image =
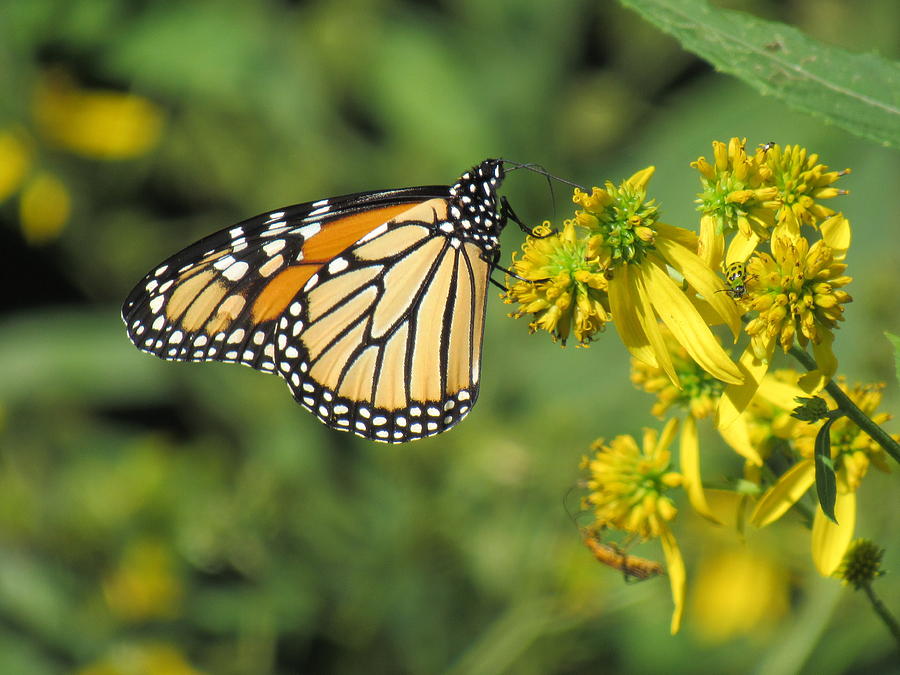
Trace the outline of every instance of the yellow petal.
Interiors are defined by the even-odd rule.
[[[661,269],[652,263],[638,268],[655,311],[667,326],[675,338],[686,350],[695,362],[716,378],[729,383],[742,383],[742,376],[736,365],[730,359],[695,308],[687,298],[678,285]]]
[[[725,258],[727,263],[746,261],[755,250],[759,242],[759,237],[754,233],[750,233],[749,236],[742,231],[738,231],[730,242]]]
[[[852,237],[850,223],[843,215],[839,213],[827,219],[820,224],[819,228],[825,243],[832,249],[837,260],[843,260],[850,246]]]
[[[720,315],[712,307],[705,299],[701,298],[694,294],[688,297],[695,307],[706,325],[711,326],[722,325],[724,321]]]
[[[812,555],[814,563],[819,573],[826,577],[831,575],[838,567],[852,539],[855,528],[856,508],[856,492],[840,493],[836,496],[835,513],[838,525],[827,518],[821,508],[817,508],[814,520],[811,541]]]
[[[664,427],[659,437],[658,441],[655,442],[654,454],[658,454],[667,451],[669,446],[673,440],[678,430],[679,422],[678,418],[671,418]]]
[[[635,273],[637,267],[629,276],[629,283],[633,288],[632,292],[634,296],[634,308],[641,326],[655,354],[658,365],[667,375],[675,386],[681,390],[681,385],[673,364],[669,350],[661,331],[657,317],[652,306],[652,301],[640,275]]]
[[[756,396],[779,408],[786,410],[791,410],[798,405],[795,399],[804,395],[805,391],[798,386],[782,381],[771,375],[767,375],[761,380]]]
[[[707,503],[716,520],[726,526],[743,532],[746,508],[749,500],[748,495],[729,490],[709,488],[704,490]]]
[[[744,378],[743,383],[726,387],[718,402],[716,421],[717,428],[721,430],[727,428],[732,425],[746,408],[758,390],[759,385],[769,366],[768,360],[764,361],[757,359],[751,343],[745,350],[738,361],[737,365]]]
[[[627,183],[633,188],[637,190],[645,190],[647,184],[652,177],[655,171],[655,166],[650,166],[637,172],[630,177],[625,182]]]
[[[667,236],[662,236],[666,230],[659,228],[660,235],[655,242],[656,248],[671,266],[676,269],[699,294],[703,296],[715,311],[720,315],[735,337],[739,335],[741,327],[740,313],[734,300],[724,293],[725,287],[720,277],[696,254],[684,247],[674,242]],[[676,229],[668,225],[664,228]]]
[[[718,223],[715,217],[708,215],[702,215],[700,225],[700,232],[697,252],[706,266],[712,269],[719,269],[722,265],[724,254],[724,235],[718,232]]]
[[[657,221],[653,226],[659,236],[673,241],[692,252],[697,251],[700,244],[697,234],[689,230]]]
[[[680,461],[680,467],[684,480],[684,486],[688,494],[689,500],[695,511],[702,516],[716,523],[721,524],[713,514],[707,502],[702,484],[700,466],[700,453],[696,422],[695,418],[689,415],[685,420],[681,432],[679,457]]]
[[[783,474],[774,485],[765,492],[757,504],[751,516],[751,524],[759,528],[763,527],[777,520],[799,500],[813,484],[815,479],[814,461],[810,459],[800,461]]]
[[[686,579],[686,572],[684,562],[674,536],[669,529],[665,528],[661,533],[660,537],[666,561],[666,570],[669,577],[674,606],[670,629],[673,635],[679,632],[684,606]]]
[[[637,292],[632,290],[633,285],[630,279],[631,274],[629,265],[623,265],[616,272],[615,278],[610,281],[608,291],[611,310],[615,327],[622,341],[631,354],[641,361],[654,367],[659,367],[655,354],[638,317],[633,296],[637,297]]]
[[[730,447],[754,465],[759,466],[763,465],[763,460],[758,451],[751,441],[745,420],[742,416],[738,416],[736,420],[727,427],[719,429],[719,433]]]

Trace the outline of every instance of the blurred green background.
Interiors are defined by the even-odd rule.
[[[689,604],[682,634],[668,636],[671,601],[665,579],[630,585],[591,558],[563,506],[590,441],[655,425],[648,397],[630,387],[626,352],[612,332],[588,349],[562,349],[505,317],[510,308],[490,296],[480,403],[465,422],[448,434],[406,446],[376,445],[326,429],[298,407],[280,380],[229,365],[173,365],[140,353],[127,342],[117,311],[128,290],[159,260],[212,231],[274,207],[350,192],[403,185],[445,184],[488,155],[538,163],[583,185],[622,178],[651,163],[659,168],[651,186],[668,222],[696,228],[693,200],[699,181],[687,164],[731,136],[806,145],[833,168],[853,167],[838,205],[854,224],[852,304],[835,347],[850,380],[887,380],[887,410],[899,402],[885,329],[900,334],[898,154],[790,110],[713,70],[614,2],[513,0],[189,2],[5,0],[0,6],[0,240],[4,294],[0,346],[0,673],[104,675],[148,673],[691,673],[748,673],[885,673],[897,668],[891,639],[861,597],[815,576],[799,519],[749,536],[750,558],[735,537],[700,524],[684,507],[677,529],[689,568]],[[900,8],[896,0],[747,2],[728,5],[791,24],[830,44],[898,57]],[[896,543],[897,479],[872,472],[862,487],[858,534]],[[532,223],[569,214],[567,190],[558,187],[555,205],[542,178],[517,171],[503,188],[519,214]],[[736,459],[709,434],[706,449],[712,482],[740,470]],[[741,588],[757,589],[758,608],[718,607],[707,600]],[[896,613],[900,583],[890,574],[876,586]],[[507,254],[521,244],[521,233],[510,227],[503,237]],[[886,569],[900,570],[897,546],[886,554]],[[636,552],[658,559],[661,552],[649,544]]]

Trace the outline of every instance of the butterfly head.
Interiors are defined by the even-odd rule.
[[[499,235],[505,222],[500,213],[496,191],[501,184],[505,175],[502,159],[487,159],[463,174],[450,189],[450,213],[453,230],[463,239],[475,242],[486,251],[493,251],[499,247]]]

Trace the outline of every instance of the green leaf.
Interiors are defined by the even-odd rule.
[[[892,344],[894,349],[895,373],[899,383],[900,381],[900,337],[889,332],[885,332],[885,335]]]
[[[836,418],[829,418],[818,431],[815,441],[814,457],[815,461],[815,474],[816,490],[820,506],[827,517],[837,525],[837,521],[834,512],[836,497],[836,481],[833,461],[831,457],[830,438],[830,428]]]
[[[855,134],[900,149],[900,64],[873,54],[857,54],[823,44],[782,23],[762,20],[741,12],[714,8],[705,0],[621,0],[622,4],[635,10],[654,25],[678,39],[685,48],[710,62],[716,69],[736,76],[763,94],[777,97],[790,106],[823,118]]]

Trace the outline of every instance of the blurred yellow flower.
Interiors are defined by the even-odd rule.
[[[635,358],[631,362],[631,380],[634,385],[649,393],[656,395],[657,399],[651,410],[652,415],[662,418],[672,406],[686,410],[688,414],[696,419],[707,418],[715,412],[717,401],[724,388],[724,384],[697,365],[681,344],[676,341],[668,329],[664,328],[661,331],[666,346],[669,351],[674,369],[682,388],[676,388],[671,380],[660,368],[649,365]]]
[[[171,618],[179,615],[183,591],[182,584],[176,575],[171,552],[163,543],[153,540],[143,539],[134,543],[127,548],[119,565],[104,581],[103,588],[107,604],[113,613],[127,621],[140,621],[157,618]]]
[[[23,131],[8,129],[0,131],[0,202],[4,201],[18,190],[31,167],[33,160],[33,152],[31,144]]]
[[[175,646],[160,642],[124,645],[113,648],[103,659],[74,671],[76,675],[203,675],[201,671],[194,668],[188,663],[185,657]]]
[[[691,595],[691,610],[692,624],[703,639],[709,642],[721,643],[738,636],[770,633],[774,624],[787,613],[790,604],[788,571],[775,561],[741,547],[729,550],[723,550],[703,558],[698,568]]]
[[[856,493],[870,463],[885,472],[891,471],[884,450],[848,418],[842,416],[832,423],[829,433],[831,445],[831,457],[836,471],[837,491],[835,509],[836,523],[827,518],[820,506],[816,510],[811,541],[813,560],[822,576],[830,576],[840,564],[854,533],[856,516]],[[762,495],[751,517],[751,522],[757,527],[763,527],[779,519],[805,494],[815,481],[815,469],[813,459],[815,438],[824,421],[811,424],[798,424],[793,427],[792,435],[795,449],[804,458],[787,471]],[[882,399],[883,384],[857,385],[851,389],[840,379],[837,384],[863,412],[876,424],[881,424],[892,417],[887,413],[875,413]],[[837,406],[830,397],[823,393],[831,410]],[[900,435],[893,435],[894,440],[900,440]]]
[[[600,438],[592,446],[593,454],[583,465],[590,471],[587,486],[590,492],[585,502],[595,511],[595,527],[617,529],[645,539],[659,537],[663,548],[675,607],[671,624],[672,634],[679,630],[684,603],[686,574],[680,550],[668,524],[678,513],[673,501],[664,493],[683,482],[680,474],[670,471],[671,455],[669,447],[677,431],[678,419],[671,419],[659,434],[655,429],[645,429],[641,448],[631,435],[616,436],[608,445]]]
[[[871,463],[883,472],[890,473],[890,466],[884,449],[847,417],[840,417],[830,426],[831,453],[837,476],[839,490],[854,491],[858,489]],[[835,381],[861,411],[877,425],[882,425],[893,417],[890,413],[877,412],[883,397],[884,383],[857,384],[850,388],[842,377]],[[795,446],[799,454],[805,458],[813,458],[815,438],[824,421],[811,424],[797,424],[793,430]],[[835,401],[824,391],[820,396],[825,399],[830,409],[837,407]],[[900,435],[893,434],[894,440],[900,440]]]
[[[157,144],[161,134],[164,116],[160,107],[141,96],[109,90],[90,90],[78,88],[67,75],[57,72],[50,72],[37,84],[32,101],[32,113],[41,134],[51,142],[73,153],[94,159],[115,160],[130,159],[144,154]]]
[[[59,235],[69,217],[71,209],[71,202],[68,190],[56,176],[47,172],[41,171],[28,181],[21,192],[19,213],[21,228],[26,241],[32,244],[43,244],[53,240]]]
[[[17,128],[0,129],[0,203],[21,189],[19,212],[21,226],[25,240],[34,245],[45,244],[57,238],[70,217],[71,207],[70,193],[61,180],[49,171],[38,169],[29,177],[36,163],[34,146],[37,140],[43,140],[66,151],[93,159],[112,160],[130,159],[146,153],[158,143],[162,131],[164,116],[162,109],[147,99],[136,95],[113,91],[80,89],[65,73],[53,71],[44,74],[34,87],[31,111],[38,133],[34,140]]]

